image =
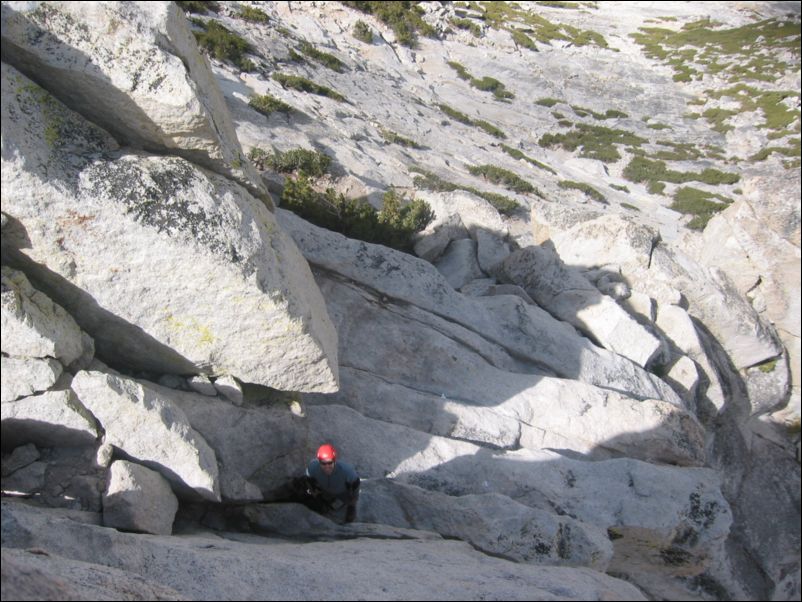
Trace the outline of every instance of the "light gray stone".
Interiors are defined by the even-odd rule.
[[[417,235],[414,247],[416,255],[430,262],[436,261],[442,254],[451,241],[466,238],[470,235],[457,214],[452,214],[441,220],[436,217],[435,221]]]
[[[459,239],[451,242],[443,255],[435,264],[437,268],[447,281],[457,291],[468,283],[485,275],[482,271],[476,257],[477,244],[471,239]]]
[[[454,497],[385,479],[364,481],[358,509],[360,521],[436,532],[445,537],[459,539],[471,543],[475,548],[492,555],[526,563],[544,565],[587,566],[604,572],[613,552],[607,533],[568,517],[534,509],[518,503],[505,496],[492,493]]]
[[[229,373],[244,381],[265,384],[281,389],[330,391],[336,389],[336,337],[308,267],[292,240],[282,232],[269,210],[239,185],[179,158],[130,153],[95,160],[96,153],[114,147],[109,137],[4,64],[2,72],[7,92],[3,97],[4,143],[15,148],[14,156],[3,155],[4,208],[29,239],[27,244],[3,233],[4,252],[25,264],[60,295],[59,301],[94,338],[98,353],[121,364],[158,373]],[[67,139],[52,147],[46,143],[48,123],[59,118]]]
[[[124,144],[163,153],[171,152],[222,174],[237,178],[254,190],[262,188],[258,176],[243,154],[221,92],[207,63],[202,57],[183,12],[173,3],[161,2],[152,5],[55,2],[44,4],[7,3],[2,9],[4,60],[43,84],[61,101],[113,134]]]
[[[542,307],[558,318],[568,322],[587,334],[604,347],[628,358],[642,366],[649,364],[660,349],[660,341],[632,318],[612,299],[602,294],[577,270],[569,268],[551,249],[544,247],[529,247],[518,251],[508,257],[501,268],[506,278],[519,285]]]
[[[135,463],[123,460],[116,460],[109,468],[110,475],[107,489],[103,496],[103,524],[108,527],[129,531],[149,533],[157,535],[170,535],[172,531],[173,521],[178,508],[178,502],[167,481],[157,472]]]
[[[597,347],[578,335],[571,326],[557,320],[540,308],[508,295],[474,298],[463,296],[452,289],[437,270],[427,262],[387,248],[349,239],[312,225],[288,212],[279,209],[277,216],[281,224],[294,239],[310,263],[371,288],[388,298],[413,305],[417,308],[454,322],[488,342],[553,374],[611,389],[642,399],[662,399],[681,405],[681,400],[668,386],[627,359]]]
[[[1,358],[2,370],[2,402],[11,401],[34,394],[44,392],[55,384],[63,370],[63,366],[56,359],[20,358],[12,358],[4,356]]]
[[[81,356],[83,351],[81,330],[70,315],[60,306],[52,301],[48,296],[34,288],[23,273],[3,265],[2,270],[2,351],[8,355],[22,357],[51,357],[60,359],[66,366]],[[4,201],[4,210],[8,209]]]
[[[193,535],[149,536],[118,532],[64,518],[48,516],[41,510],[3,501],[3,516],[9,518],[9,529],[4,531],[5,544],[13,550],[35,547],[48,553],[39,570],[69,586],[102,583],[107,587],[89,590],[92,594],[107,592],[112,599],[137,590],[144,597],[171,596],[174,591],[189,599],[235,597],[239,599],[276,598],[324,599],[336,590],[360,598],[436,598],[440,600],[462,600],[481,597],[520,600],[535,598],[582,600],[611,597],[617,600],[645,600],[635,586],[588,568],[527,566],[479,553],[466,543],[425,536],[384,539],[381,531],[374,537],[353,538],[358,528],[350,529],[351,537],[333,541],[294,542],[243,534],[240,541],[222,539],[215,532],[203,531]],[[9,566],[11,574],[29,572],[32,563],[25,563],[23,569]],[[340,563],[333,560],[346,558],[356,561],[344,572]],[[315,566],[300,579],[297,568]],[[125,571],[113,569],[117,566],[127,567]]]
[[[156,385],[148,386],[131,379],[93,371],[82,371],[74,377],[72,387],[79,398],[96,417],[105,430],[105,442],[115,446],[136,460],[159,471],[177,487],[179,493],[193,492],[207,500],[220,501],[219,473],[215,453],[192,427],[183,411],[171,399],[171,390]]]
[[[187,381],[189,387],[196,392],[208,396],[217,396],[217,390],[214,385],[206,375],[198,375],[189,378]]]
[[[94,418],[76,397],[71,389],[52,391],[1,404],[3,446],[16,446],[30,442],[40,447],[68,447],[94,445],[99,433]]]
[[[243,404],[244,398],[242,388],[241,386],[233,376],[227,375],[217,378],[214,382],[214,387],[217,392],[234,404],[239,406]]]

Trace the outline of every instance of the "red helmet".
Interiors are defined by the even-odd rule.
[[[337,457],[337,451],[332,445],[328,444],[324,444],[318,449],[317,454],[317,460],[324,462],[331,462],[336,461]]]

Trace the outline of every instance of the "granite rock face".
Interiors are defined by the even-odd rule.
[[[416,9],[434,33],[408,48],[398,30],[343,3],[216,3],[214,12],[185,16],[175,2],[2,2],[2,386],[3,598],[284,599],[571,599],[799,599],[799,446],[792,422],[799,414],[799,239],[798,106],[799,3],[625,3],[504,5],[421,3]],[[323,229],[271,203],[291,177],[272,153],[300,148],[326,153],[331,165],[312,185],[380,206],[387,188],[426,201],[436,216],[405,253]],[[300,477],[321,443],[331,443],[362,478],[355,522],[345,522],[345,508],[311,508]],[[755,78],[753,58],[716,40],[753,38],[771,78]],[[702,231],[687,210],[723,208]],[[208,44],[224,37],[242,53],[236,62]],[[255,95],[269,95],[287,104],[279,110],[256,109]],[[372,31],[372,43],[353,36],[359,20]],[[683,65],[668,55],[681,40]],[[266,168],[257,174],[245,152]]]

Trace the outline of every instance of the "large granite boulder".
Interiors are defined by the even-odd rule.
[[[117,529],[161,535],[171,535],[173,522],[178,506],[178,501],[165,478],[157,472],[135,463],[123,460],[118,460],[111,464],[108,486],[103,498],[103,525]]]
[[[194,493],[201,498],[220,502],[219,469],[214,451],[193,428],[183,411],[157,388],[147,386],[128,378],[98,371],[80,371],[72,381],[72,388],[82,402],[96,417],[105,431],[105,441],[121,450],[129,457],[162,473],[176,488],[179,493],[190,496]]]
[[[180,156],[221,174],[234,177],[269,202],[257,174],[243,153],[222,94],[207,62],[201,55],[184,14],[174,2],[133,3],[7,2],[2,5],[3,59],[45,87],[62,102],[111,133],[124,145]]]
[[[196,374],[231,374],[243,381],[267,384],[279,389],[330,391],[337,389],[336,335],[306,262],[290,238],[281,231],[269,210],[238,184],[177,157],[162,157],[130,152],[111,154],[117,145],[105,132],[86,121],[12,68],[3,65],[3,210],[10,218],[3,232],[4,255],[21,267],[95,339],[98,353],[109,361],[161,373]]]

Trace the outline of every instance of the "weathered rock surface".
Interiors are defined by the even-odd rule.
[[[189,599],[236,597],[245,601],[268,598],[349,599],[353,596],[372,599],[426,598],[432,596],[442,600],[487,599],[587,599],[645,600],[641,593],[630,584],[587,568],[535,567],[487,557],[463,542],[432,540],[428,537],[404,540],[350,539],[332,542],[297,543],[254,536],[201,533],[164,537],[121,533],[49,514],[17,503],[3,501],[3,546],[9,548],[23,575],[31,566],[73,588],[81,575],[92,570],[86,586],[92,594],[107,587],[118,597],[120,588],[130,586],[143,593],[164,596],[174,592]],[[48,554],[29,561],[22,549],[37,548]],[[350,558],[353,562],[346,573],[333,558]],[[271,554],[254,554],[262,546],[270,546]],[[110,583],[112,577],[123,578],[118,586]]]
[[[99,435],[97,424],[94,418],[81,403],[71,389],[50,391],[37,395],[30,396],[14,401],[4,402],[0,408],[2,412],[2,430],[3,446],[12,448],[28,442],[47,447],[68,447],[92,445]]]
[[[80,371],[72,381],[72,388],[82,402],[99,421],[105,432],[105,440],[138,461],[159,471],[184,493],[191,491],[208,500],[221,501],[216,454],[193,428],[180,408],[164,395],[161,387],[144,385],[131,379],[95,371]]]
[[[37,358],[58,358],[63,365],[68,365],[80,357],[82,353],[81,331],[75,321],[63,308],[52,301],[48,296],[34,288],[22,272],[3,266],[2,271],[2,352],[11,356]]]
[[[675,303],[673,299],[660,296],[661,289],[668,287],[679,290],[687,300],[689,312],[707,326],[724,347],[736,368],[745,368],[775,357],[782,351],[768,327],[722,272],[714,267],[707,269],[679,250],[657,242],[657,234],[654,230],[617,216],[600,216],[591,212],[576,212],[569,218],[555,218],[555,208],[546,209],[548,203],[542,203],[533,208],[533,221],[546,222],[551,233],[551,239],[561,259],[568,265],[590,268],[612,263],[620,266],[625,277],[634,284],[633,288],[657,296],[658,302]]]
[[[127,531],[143,532],[158,535],[171,535],[173,520],[178,507],[178,502],[166,480],[157,472],[132,462],[117,460],[110,465],[108,487],[103,497],[103,522],[105,526]]]
[[[207,62],[200,53],[183,12],[173,2],[159,2],[148,5],[57,2],[40,3],[6,2],[2,8],[4,60],[41,84],[68,106],[111,133],[123,144],[162,154],[166,152],[177,155],[222,174],[236,177],[256,192],[262,188],[258,175],[243,154],[222,95]]]
[[[575,270],[569,269],[549,247],[531,246],[516,252],[505,260],[502,269],[505,276],[513,282],[520,285],[539,305],[557,318],[569,322],[606,348],[630,359],[642,367],[648,365],[660,349],[660,341],[639,324],[611,298],[603,294],[590,282]]]
[[[187,22],[172,3],[3,3],[3,390],[4,403],[2,492],[70,512],[3,503],[3,597],[64,598],[210,598],[477,599],[799,599],[799,437],[777,426],[798,416],[799,176],[796,154],[799,86],[798,3],[704,3],[714,22],[691,3],[600,3],[575,7],[528,3],[506,6],[502,21],[454,3],[423,3],[418,7],[438,35],[406,48],[386,24],[341,3],[258,3],[268,21],[232,2]],[[315,183],[379,205],[387,187],[428,200],[437,217],[416,244],[420,259],[344,238],[283,215],[313,269],[280,229],[238,148],[249,150],[319,149],[332,159],[330,172]],[[499,266],[511,253],[550,240],[588,294],[600,292],[611,311],[626,310],[637,324],[630,337],[605,350],[584,324],[557,320],[520,288],[501,284]],[[161,473],[182,503],[173,537],[124,533],[99,525],[111,467],[135,458],[128,445],[160,458],[138,461]],[[290,485],[322,442],[332,442],[365,479],[357,522],[332,521],[298,504]],[[677,182],[634,182],[627,163],[660,156],[673,175],[724,169],[728,183],[692,183],[730,207],[701,234],[686,231]],[[191,35],[217,23],[243,37],[252,71],[200,55]],[[654,25],[684,37],[705,61],[684,54],[690,82],[631,35]],[[456,292],[433,266],[450,243],[463,239],[476,277]],[[56,415],[76,400],[70,381],[96,399],[99,424],[76,404],[88,430],[61,427],[40,408],[57,396]],[[774,80],[754,79],[754,58],[707,43],[735,31],[748,36],[778,18],[754,43]],[[343,94],[343,102],[278,83],[275,72],[300,75]],[[37,303],[76,322],[76,327],[32,325]],[[254,94],[272,94],[293,108],[264,115],[250,103]],[[151,510],[145,498],[130,508],[166,531],[173,511]],[[645,140],[604,145],[605,161],[593,157],[589,139],[612,134]],[[471,84],[492,84],[492,76],[514,94],[504,100]],[[277,195],[290,175],[267,171],[260,175]],[[357,19],[374,31],[372,44],[353,37]],[[34,406],[26,420],[4,419],[19,403]],[[340,59],[340,69],[324,63],[313,47]],[[659,346],[646,361],[640,339]],[[197,476],[207,500],[185,484]],[[454,70],[458,62],[475,78],[463,81]],[[153,409],[131,420],[124,408]],[[457,120],[447,104],[477,121]],[[543,42],[544,18],[555,37]],[[17,332],[6,338],[7,312]],[[781,132],[768,121],[789,118]]]
[[[312,403],[344,403],[364,415],[436,434],[511,449],[521,446],[534,449],[557,448],[603,457],[620,452],[636,458],[684,464],[701,464],[705,455],[703,430],[692,415],[666,401],[638,399],[579,382],[547,376],[517,373],[515,362],[502,356],[493,346],[420,309],[389,301],[383,302],[358,287],[320,276],[318,280],[340,335],[342,387],[335,395],[306,396]],[[384,335],[376,342],[376,329]]]
[[[294,239],[310,263],[371,288],[391,299],[404,302],[458,324],[540,369],[562,377],[574,379],[629,394],[638,398],[662,399],[681,405],[679,397],[662,381],[624,358],[597,347],[576,333],[572,327],[556,320],[540,308],[526,304],[519,298],[507,296],[472,298],[463,296],[453,290],[433,266],[424,261],[384,247],[348,239],[312,225],[284,210],[278,210],[277,215],[281,225]]]
[[[97,157],[98,152],[114,148],[112,139],[4,64],[3,145],[4,212],[14,219],[14,228],[6,226],[3,237],[4,248],[48,289],[58,295],[58,300],[94,339],[99,353],[118,362],[162,373],[221,373],[287,390],[336,390],[336,336],[304,259],[264,206],[240,186],[180,159],[129,153]],[[46,142],[53,123],[58,123],[59,140]],[[231,320],[221,308],[236,308],[238,320]]]
[[[359,521],[434,531],[444,536],[469,542],[476,548],[491,555],[533,564],[550,565],[587,566],[601,571],[605,570],[613,553],[612,545],[606,532],[568,517],[527,507],[498,494],[488,494],[454,497],[387,480],[368,480],[361,488]]]

